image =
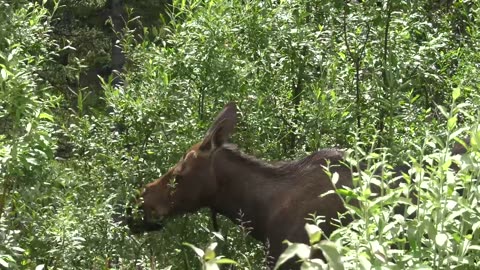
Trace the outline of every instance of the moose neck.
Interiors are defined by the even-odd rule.
[[[235,150],[231,149],[227,146],[217,150],[214,155],[212,165],[215,175],[218,187],[210,206],[215,211],[227,217],[235,223],[240,224],[252,229],[251,235],[261,241],[266,241],[266,228],[269,216],[271,199],[278,192],[278,188],[272,188],[275,174],[275,166],[273,166],[245,155]]]

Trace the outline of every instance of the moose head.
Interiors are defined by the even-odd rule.
[[[173,167],[157,180],[146,185],[141,195],[139,207],[143,215],[141,222],[130,217],[129,224],[132,232],[137,233],[162,229],[162,220],[166,217],[190,212],[194,212],[204,207],[211,205],[218,188],[218,184],[216,180],[215,172],[212,168],[212,161],[217,151],[222,145],[226,143],[232,133],[237,122],[237,109],[235,103],[228,103],[219,114],[207,132],[202,141],[192,146]]]

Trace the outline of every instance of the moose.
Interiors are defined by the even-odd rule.
[[[324,217],[325,222],[319,226],[327,238],[338,227],[338,223],[348,223],[352,219],[341,215],[347,211],[342,198],[332,190],[338,188],[353,187],[352,170],[344,164],[344,152],[338,149],[324,149],[309,155],[302,159],[287,162],[269,163],[243,153],[227,141],[233,132],[237,122],[237,109],[235,103],[228,103],[215,119],[202,141],[192,146],[174,166],[158,179],[146,185],[142,194],[139,208],[144,213],[141,222],[129,221],[130,228],[134,233],[161,230],[163,218],[181,214],[194,212],[202,208],[210,208],[213,213],[218,213],[237,223],[241,220],[248,223],[253,237],[268,245],[269,266],[273,266],[286,247],[285,241],[308,243],[308,236],[304,228],[306,220],[312,212]],[[335,185],[331,182],[330,173],[337,173],[339,177]],[[289,262],[288,269],[298,269],[299,265]]]

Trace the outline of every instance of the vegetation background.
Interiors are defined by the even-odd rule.
[[[363,206],[350,210],[359,220],[333,234],[329,242],[318,243],[313,228],[311,248],[321,248],[331,255],[330,267],[354,269],[381,267],[387,269],[476,269],[480,266],[479,162],[480,8],[478,1],[428,0],[343,1],[297,0],[272,1],[196,0],[153,1],[111,0],[66,0],[56,1],[0,0],[0,188],[0,269],[216,269],[215,253],[209,252],[204,257],[199,250],[182,244],[186,242],[210,252],[217,243],[216,252],[238,262],[236,269],[265,269],[263,248],[248,236],[248,227],[236,226],[227,220],[221,220],[221,234],[212,233],[210,220],[206,212],[171,220],[164,231],[137,237],[131,236],[121,220],[125,205],[135,197],[141,186],[159,176],[175,163],[185,150],[203,135],[215,114],[227,101],[236,101],[240,107],[241,121],[234,139],[245,152],[269,160],[293,159],[320,148],[337,146],[350,149],[349,163],[367,162],[370,168],[358,175],[358,189],[339,193],[360,198]],[[386,168],[405,163],[412,165],[407,185],[390,190],[374,201],[370,200],[368,184],[391,180],[391,174],[377,180],[371,174],[380,164]],[[449,152],[456,139],[470,136],[472,142],[467,155],[450,157]],[[401,197],[414,187],[422,189],[421,201],[417,206]],[[395,215],[391,208],[400,203],[406,205],[406,215]],[[305,259],[305,270],[329,266]],[[458,173],[448,169],[453,162],[461,169]],[[414,211],[417,217],[405,218]]]

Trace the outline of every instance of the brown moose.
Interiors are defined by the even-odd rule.
[[[329,192],[335,188],[326,171],[327,166],[331,173],[338,173],[337,187],[347,186],[352,188],[352,175],[349,167],[342,165],[343,152],[336,149],[323,149],[299,160],[274,164],[264,162],[240,152],[236,147],[227,142],[232,133],[237,122],[237,111],[235,103],[228,103],[219,114],[202,141],[191,147],[176,165],[160,178],[146,186],[142,194],[143,202],[141,206],[144,216],[142,223],[130,224],[133,232],[150,231],[160,229],[161,225],[157,221],[166,217],[195,211],[206,207],[217,213],[225,216],[234,222],[248,222],[253,237],[268,244],[269,265],[273,265],[286,247],[283,241],[308,243],[308,237],[304,228],[307,218],[312,212],[324,217],[325,221],[321,226],[325,236],[329,236],[336,228],[334,220],[338,219],[340,214],[346,211],[342,198],[334,192]],[[299,268],[299,265],[287,268]]]

